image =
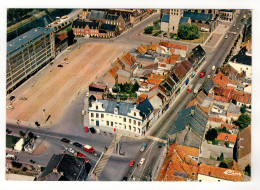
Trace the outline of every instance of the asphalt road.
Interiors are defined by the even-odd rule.
[[[50,144],[49,150],[45,153],[41,155],[30,155],[21,153],[17,156],[21,161],[28,162],[31,158],[41,165],[46,166],[53,153],[60,154],[64,149],[65,144],[60,142],[60,139],[64,137],[69,139],[73,142],[77,141],[82,144],[88,144],[92,146],[96,149],[98,156],[96,157],[87,153],[86,153],[92,164],[94,166],[99,156],[104,149],[105,146],[109,146],[115,135],[107,133],[98,134],[84,133],[81,112],[83,105],[83,100],[84,96],[83,95],[73,102],[68,112],[64,116],[61,122],[49,128],[44,128],[46,129],[28,127],[24,126],[20,127],[16,125],[7,124],[7,128],[17,134],[18,134],[21,129],[24,131],[29,130],[41,136],[44,136],[46,141]],[[161,157],[162,150],[159,146],[158,142],[146,139],[142,140],[130,139],[126,137],[123,137],[120,142],[122,141],[121,152],[125,152],[125,156],[119,156],[115,155],[111,156],[100,176],[98,180],[121,180],[125,176],[137,176],[142,180],[147,179],[147,172],[152,169],[152,163]],[[114,43],[124,44],[135,48],[142,43],[146,43],[153,42],[157,43],[162,39],[142,35],[143,28],[159,17],[156,13],[136,26],[115,39],[89,39],[81,38],[77,40],[79,44],[91,42]],[[238,34],[234,35],[229,33],[229,37],[226,39],[222,38],[216,49],[205,47],[206,55],[206,63],[199,70],[193,81],[194,84],[203,83],[207,80],[206,77],[202,78],[199,78],[198,74],[200,70],[204,69],[208,70],[206,75],[211,74],[213,65],[218,66],[222,65],[223,62]],[[169,109],[168,113],[162,118],[159,124],[160,128],[155,128],[151,135],[166,139],[167,139],[167,133],[177,117],[177,113],[188,104],[188,103],[194,96],[193,92],[188,94],[185,91],[182,95],[182,101],[175,101]],[[137,164],[142,157],[146,157],[145,164],[137,169],[136,168],[136,163],[132,168],[129,165],[130,160],[135,160]],[[242,10],[236,22],[237,22],[236,27],[230,27],[229,32],[237,31],[237,26],[244,13],[245,10]],[[139,153],[139,148],[143,142],[148,142],[148,147],[144,153]],[[194,44],[188,47],[190,49],[196,46]],[[71,51],[78,46],[76,43]],[[176,43],[181,43],[180,41],[176,41]],[[167,40],[171,42],[175,40]]]

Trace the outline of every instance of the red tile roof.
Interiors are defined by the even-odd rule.
[[[96,88],[102,89],[105,90],[106,88],[106,86],[101,85],[92,83],[90,86]]]
[[[226,124],[221,124],[221,128],[225,128],[224,127],[228,130],[232,130],[232,128],[236,127],[234,125]]]
[[[161,79],[149,78],[148,81],[149,84],[159,85],[163,80]]]
[[[147,94],[141,94],[138,98],[137,102],[140,103],[144,101],[148,96]]]
[[[159,45],[164,46],[170,48],[179,49],[183,50],[187,50],[189,48],[185,45],[181,45],[167,42],[160,42]]]
[[[222,122],[222,119],[221,118],[209,117],[208,120],[211,121],[218,122]]]
[[[63,40],[67,38],[67,36],[68,38],[67,33],[63,33],[57,38],[62,41]]]
[[[223,88],[227,86],[227,85],[230,81],[223,73],[219,72],[217,75],[212,78],[212,81],[220,87]]]
[[[110,70],[109,71],[109,72],[115,79],[119,76],[115,73],[119,70],[119,67],[117,65],[115,66]]]
[[[199,167],[198,173],[204,175],[217,178],[233,181],[243,181],[243,172],[235,170],[228,169],[224,168],[217,167],[204,164],[201,164]]]
[[[214,98],[215,100],[225,102],[230,102],[230,100],[228,98],[220,96],[215,95]]]
[[[131,56],[129,52],[122,56],[122,57],[130,66],[135,62],[135,58],[132,56]]]
[[[147,52],[148,48],[147,46],[142,45],[137,48],[137,49],[141,55],[143,55]]]
[[[235,143],[236,141],[237,135],[224,133],[218,133],[217,139],[219,140],[231,142]]]
[[[247,104],[251,104],[251,94],[246,93],[237,91],[235,91],[231,94],[231,98],[239,102],[241,102]]]
[[[177,79],[182,79],[185,75],[187,72],[186,68],[181,64],[179,64],[174,70],[174,74],[179,78]]]

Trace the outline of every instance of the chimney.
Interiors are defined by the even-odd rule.
[[[53,168],[53,173],[58,173],[58,172],[57,168]]]

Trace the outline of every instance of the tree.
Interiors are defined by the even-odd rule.
[[[68,29],[67,29],[68,43],[68,45],[72,45],[74,41],[75,36],[72,29],[70,28]]]
[[[31,139],[34,137],[34,134],[31,132],[28,133],[28,138]]]
[[[23,131],[19,131],[20,136],[23,137],[25,136],[23,135],[25,135]]]
[[[237,103],[237,101],[233,99],[232,98],[232,103],[236,105]]]
[[[153,30],[153,26],[148,26],[144,29],[144,33],[147,34],[152,34]]]
[[[235,121],[235,124],[239,126],[240,130],[244,129],[245,128],[251,123],[251,119],[249,115],[245,113],[241,114],[238,119],[238,120]]]
[[[220,157],[217,158],[218,161],[224,161],[224,156],[223,151],[220,156]]]
[[[224,168],[228,168],[228,166],[225,162],[221,162],[219,165],[219,167]]]
[[[199,30],[197,25],[195,24],[190,25],[189,23],[184,23],[180,25],[179,24],[178,33],[178,37],[182,39],[192,40],[194,39],[198,39],[199,37]]]
[[[247,111],[246,106],[247,105],[243,105],[240,110],[240,111],[242,114],[246,112]]]
[[[27,169],[28,168],[24,167],[22,169],[23,172],[27,171]]]
[[[245,172],[246,175],[251,176],[251,166],[248,164],[245,168],[244,172]]]
[[[206,140],[211,141],[212,141],[216,138],[218,134],[216,130],[217,129],[209,129],[206,135],[205,136]]]
[[[122,101],[127,100],[127,95],[126,94],[122,94],[120,97],[120,100],[124,100]]]

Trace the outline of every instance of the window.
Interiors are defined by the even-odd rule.
[[[124,116],[123,121],[126,122],[126,118]]]
[[[140,120],[138,123],[138,126],[142,125],[141,124]]]
[[[96,118],[99,118],[99,114],[97,112],[96,114]]]
[[[136,120],[133,120],[133,124],[136,125]]]
[[[129,125],[129,130],[131,130],[131,125]]]
[[[124,125],[124,129],[126,129],[126,125]]]
[[[101,118],[104,118],[104,114],[101,114]]]
[[[94,113],[91,113],[91,117],[94,117]]]
[[[131,123],[131,119],[129,119],[129,123]]]
[[[136,127],[133,127],[134,131],[135,133],[136,131]]]
[[[141,131],[139,127],[138,129],[138,133],[142,132]]]
[[[109,126],[109,121],[106,121],[107,126]]]
[[[113,126],[113,122],[111,122],[111,126]]]
[[[98,110],[98,106],[96,106],[97,111]]]
[[[119,123],[119,125],[122,125],[122,123]]]
[[[134,116],[136,116],[136,112],[134,112]]]

